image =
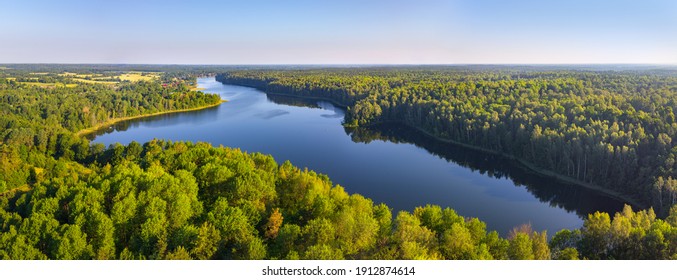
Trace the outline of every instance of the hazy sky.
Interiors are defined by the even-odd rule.
[[[677,1],[633,0],[592,1],[588,0],[533,1],[467,0],[463,1],[399,0],[378,1],[360,0],[266,1],[262,0],[246,1],[65,1],[0,0],[0,63],[151,63],[174,64],[398,64],[589,63],[646,63],[677,64]]]

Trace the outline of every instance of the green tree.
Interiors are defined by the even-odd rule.
[[[441,246],[441,251],[444,257],[448,259],[460,260],[461,259],[475,259],[475,248],[471,232],[460,224],[456,223],[452,224],[451,228],[445,231],[442,237]]]
[[[510,241],[508,250],[508,254],[510,259],[519,260],[533,260],[535,257],[533,250],[532,241],[528,234],[522,232],[518,232]]]
[[[205,260],[212,259],[214,255],[218,249],[218,245],[221,240],[221,236],[219,231],[210,222],[206,222],[199,228],[197,237],[191,251],[191,255],[196,259]]]
[[[581,248],[582,254],[592,259],[599,259],[603,258],[607,255],[609,246],[608,245],[610,240],[611,226],[609,215],[606,213],[597,212],[593,214],[590,214],[584,222],[584,226],[582,232]]]
[[[51,255],[56,259],[66,260],[89,259],[93,256],[91,245],[87,244],[86,235],[81,231],[79,226],[66,224],[61,226],[59,229],[59,234],[54,241],[53,247]]]
[[[189,253],[183,246],[179,246],[173,251],[167,254],[166,257],[167,260],[191,260],[191,257]]]

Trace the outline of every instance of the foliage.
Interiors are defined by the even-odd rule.
[[[123,82],[116,87],[85,83],[73,88],[40,88],[0,77],[0,259],[443,259],[677,259],[677,206],[669,207],[674,201],[671,160],[673,131],[669,113],[675,82],[668,76],[585,73],[522,73],[519,78],[500,72],[462,72],[413,69],[403,70],[340,70],[231,72],[229,79],[244,79],[240,82],[323,96],[351,106],[348,121],[360,125],[399,119],[437,135],[502,151],[510,151],[539,165],[554,170],[568,164],[563,175],[598,184],[619,183],[619,190],[637,188],[641,199],[649,192],[655,206],[667,213],[665,219],[657,218],[652,209],[635,212],[629,207],[612,216],[605,213],[591,214],[580,230],[561,230],[548,242],[547,233],[533,231],[528,225],[517,227],[505,239],[476,218],[464,218],[451,209],[428,205],[393,215],[390,209],[358,194],[349,194],[326,176],[285,163],[279,164],[270,156],[200,143],[162,141],[105,147],[93,145],[73,133],[112,118],[191,107],[216,101],[216,96],[189,91],[187,87],[162,87],[161,82],[193,75],[174,71],[153,81]],[[608,148],[608,153],[595,153],[598,144]],[[664,169],[641,168],[661,165]],[[601,156],[609,163],[600,166]],[[25,66],[35,71],[41,66]]]
[[[324,98],[348,107],[345,120],[345,126],[368,126],[382,123],[395,122],[414,127],[439,138],[467,144],[501,153],[527,162],[536,169],[549,171],[585,184],[593,184],[623,195],[626,199],[640,205],[651,206],[663,217],[677,200],[677,185],[672,178],[677,178],[677,124],[674,113],[677,109],[677,75],[669,71],[577,71],[534,67],[534,68],[479,67],[342,68],[332,69],[276,70],[231,70],[217,76],[218,81],[255,87],[273,93]]]

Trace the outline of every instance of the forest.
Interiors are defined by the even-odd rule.
[[[20,82],[24,80],[34,81],[34,74],[18,72],[11,78],[0,78],[0,142],[2,146],[0,181],[0,192],[24,186],[30,182],[31,170],[26,164],[26,160],[38,160],[42,165],[45,157],[55,157],[69,160],[82,161],[91,153],[107,148],[99,146],[90,146],[88,141],[78,135],[85,129],[107,124],[117,119],[146,115],[155,113],[187,109],[219,104],[221,100],[219,96],[190,90],[190,84],[194,84],[194,78],[175,79],[169,85],[167,81],[143,81],[118,83],[113,85],[101,84],[79,83],[74,87],[54,86],[54,81],[67,85],[70,78],[53,74],[47,75],[43,74],[37,75],[45,82]],[[38,166],[38,172],[44,167]]]
[[[546,164],[565,169],[564,176],[610,188],[611,180],[621,185],[613,188],[655,206],[635,212],[629,205],[620,213],[591,213],[582,228],[551,233],[534,231],[529,225],[517,225],[506,237],[486,229],[486,224],[476,218],[460,216],[452,209],[429,204],[394,214],[386,204],[377,204],[358,194],[349,194],[327,176],[293,166],[290,162],[233,148],[212,146],[208,143],[173,142],[164,140],[108,146],[92,144],[77,132],[113,119],[220,103],[220,97],[191,89],[195,76],[213,72],[212,67],[197,71],[193,67],[163,72],[155,80],[117,81],[113,84],[74,82],[75,86],[35,85],[33,67],[52,72],[44,83],[72,83],[61,72],[87,73],[86,67],[54,66],[27,66],[28,70],[3,73],[0,79],[0,259],[493,259],[677,259],[677,206],[673,206],[674,188],[671,160],[674,120],[666,116],[674,104],[675,77],[658,73],[644,75],[596,73],[437,69],[365,69],[253,70],[231,69],[218,79],[284,93],[328,98],[349,106],[346,125],[361,126],[400,120],[437,136],[506,152],[516,149],[512,155],[559,172]],[[612,146],[605,178],[600,178],[599,142]],[[629,172],[622,182],[616,178],[620,172]],[[559,147],[570,147],[570,151],[560,153]],[[118,70],[151,71],[147,68]],[[460,116],[471,116],[469,121],[461,121]],[[609,89],[591,89],[603,85]]]
[[[674,113],[677,108],[677,71],[627,70],[623,71],[575,70],[504,67],[495,68],[411,67],[407,68],[369,68],[290,70],[249,70],[229,71],[217,76],[218,81],[255,87],[270,93],[324,98],[348,108],[344,124],[349,127],[368,126],[392,122],[406,125],[443,140],[470,145],[486,151],[492,151],[517,160],[537,171],[548,172],[562,179],[598,188],[643,208],[653,207],[660,216],[666,216],[677,198],[677,140],[677,126]]]

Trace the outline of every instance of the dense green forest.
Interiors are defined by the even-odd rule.
[[[660,216],[665,216],[677,198],[677,140],[677,126],[674,113],[677,109],[677,72],[668,70],[582,71],[531,68],[431,67],[371,68],[284,70],[251,70],[229,71],[216,77],[219,81],[255,87],[271,93],[324,98],[348,107],[345,120],[346,126],[367,126],[389,122],[403,123],[436,137],[500,153],[520,161],[534,169],[554,173],[565,179],[574,180],[582,185],[597,186],[628,201],[647,208],[652,206]]]
[[[26,84],[20,80],[33,80],[31,73],[14,73],[13,79],[0,78],[0,142],[2,146],[2,153],[0,157],[0,192],[26,185],[37,174],[28,166],[36,166],[37,170],[42,170],[45,156],[80,161],[84,160],[90,153],[106,149],[99,146],[90,146],[88,141],[75,134],[81,130],[107,123],[112,120],[161,112],[194,108],[221,103],[220,96],[190,90],[188,83],[193,81],[180,80],[171,86],[164,85],[159,81],[143,81],[118,83],[114,85],[81,83],[74,87],[41,85],[47,83],[54,84],[52,80]],[[69,78],[54,74],[37,76],[43,79],[49,77],[65,84]]]
[[[270,156],[207,144],[156,140],[142,144],[133,142],[128,145],[93,145],[76,133],[114,118],[220,103],[219,97],[190,90],[191,80],[199,73],[189,66],[184,72],[175,69],[149,81],[124,81],[107,84],[78,83],[74,86],[39,85],[19,79],[33,79],[35,75],[28,72],[46,66],[26,66],[25,72],[4,73],[0,81],[0,258],[5,259],[673,259],[677,258],[677,207],[665,203],[665,219],[658,219],[652,209],[635,212],[629,207],[617,214],[596,213],[588,217],[581,229],[560,231],[549,238],[547,232],[535,232],[527,225],[518,225],[504,238],[494,231],[487,232],[485,224],[476,218],[461,217],[454,210],[433,205],[421,206],[409,212],[392,213],[387,205],[377,204],[358,194],[349,194],[324,175],[294,167],[289,161],[279,164]],[[355,75],[354,70],[337,70],[236,72],[246,77],[240,82],[272,84],[287,75],[296,82],[313,77],[320,83],[331,83],[326,98],[343,91],[336,100],[351,107],[350,112],[360,105],[365,108],[382,102],[375,97],[392,93],[398,78],[408,87],[435,77],[443,84],[480,75],[491,84],[490,73],[454,73],[434,70],[384,71]],[[440,99],[421,88],[422,99],[411,93],[401,100],[422,100],[392,107],[416,111],[417,106]],[[381,114],[350,113],[347,122],[359,125],[387,121]],[[54,74],[79,70],[73,66],[52,66],[54,81],[41,82],[68,84],[70,78]],[[527,82],[540,74],[512,79],[514,83]],[[495,83],[509,83],[503,74],[495,73]],[[657,75],[650,78],[672,84],[672,78]],[[533,152],[546,157],[543,147],[535,144]],[[646,128],[643,139],[653,144],[650,131]],[[636,130],[629,130],[633,136],[622,135],[634,144]],[[461,131],[475,138],[479,131]],[[500,145],[505,145],[517,140],[499,140]],[[667,87],[666,100],[675,89]],[[111,66],[97,66],[109,71],[116,70]],[[671,186],[671,179],[666,179],[662,186]],[[418,116],[401,113],[414,121]],[[503,95],[519,99],[520,94]],[[592,180],[589,174],[578,179]],[[524,108],[541,108],[533,104]]]

